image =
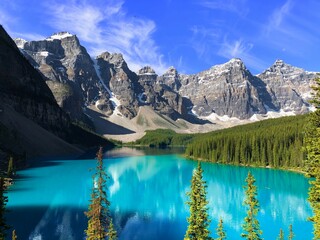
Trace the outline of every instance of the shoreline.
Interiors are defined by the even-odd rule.
[[[270,166],[265,166],[251,165],[247,165],[241,164],[239,165],[227,163],[214,162],[206,159],[196,158],[190,157],[192,156],[188,156],[184,154],[183,153],[183,157],[184,157],[193,161],[199,161],[211,163],[224,165],[235,166],[245,167],[260,168],[276,170],[287,171],[296,173],[304,175],[306,178],[310,178],[307,176],[307,172],[306,172],[299,168],[289,168],[281,167],[277,168]]]

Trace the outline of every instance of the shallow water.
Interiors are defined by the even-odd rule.
[[[140,240],[159,239],[182,239],[187,227],[188,207],[184,204],[187,199],[185,194],[189,188],[192,171],[196,166],[196,162],[185,159],[177,155],[144,155],[139,151],[134,151],[134,156],[124,156],[127,154],[107,154],[104,162],[110,178],[109,183],[109,198],[111,202],[111,210],[119,235],[119,239],[136,239]],[[87,208],[91,191],[93,170],[97,161],[91,159],[87,160],[63,160],[46,162],[45,164],[19,172],[19,178],[8,194],[9,198],[7,218],[11,226],[15,228],[20,239],[44,239],[48,240],[59,239],[84,239],[84,230],[86,226],[86,218],[84,212]],[[212,219],[211,226],[212,237],[216,237],[215,231],[219,217],[223,219],[227,233],[228,239],[241,239],[241,225],[245,216],[245,209],[242,203],[244,198],[244,191],[242,186],[249,170],[253,173],[257,181],[259,199],[261,207],[259,217],[264,239],[276,239],[280,228],[284,229],[287,234],[288,225],[293,224],[293,229],[297,240],[301,239],[305,240],[312,239],[312,225],[305,220],[312,214],[307,199],[308,180],[299,174],[277,170],[240,167],[203,163],[204,177],[208,186],[209,213]]]

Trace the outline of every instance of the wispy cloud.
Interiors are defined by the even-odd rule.
[[[281,27],[281,25],[285,17],[289,14],[291,9],[292,9],[293,3],[292,5],[292,0],[287,0],[281,7],[275,10],[274,11],[270,17],[269,21],[267,25],[267,34],[269,34],[272,30],[276,29],[280,29],[278,28]]]
[[[192,28],[191,26],[192,37],[190,38],[190,42],[191,46],[197,54],[198,57],[203,59],[208,62],[212,61],[211,60],[212,54],[212,49],[215,44],[219,41],[221,33],[221,31],[219,28],[211,27],[197,26],[193,26]]]
[[[198,2],[201,6],[211,9],[215,10],[219,10],[226,11],[238,14],[240,16],[244,16],[248,14],[249,10],[247,7],[245,7],[246,0],[212,0],[210,1],[206,0],[202,0]]]
[[[287,0],[282,6],[274,10],[266,23],[262,28],[262,38],[267,41],[269,45],[276,49],[281,50],[286,49],[286,53],[293,55],[298,56],[303,58],[303,52],[296,49],[308,48],[306,47],[313,45],[313,43],[318,41],[319,37],[319,31],[314,28],[314,22],[309,20],[313,11],[311,7],[305,6],[299,6],[292,0]],[[300,14],[297,14],[298,10],[299,7]],[[309,21],[306,21],[306,16]]]
[[[217,54],[228,59],[233,58],[238,58],[242,59],[247,66],[249,66],[255,70],[259,70],[263,69],[267,67],[267,64],[263,61],[252,54],[251,53],[252,48],[253,50],[254,44],[247,42],[246,42],[241,39],[240,39],[233,41],[229,41],[225,38],[224,41],[221,46]]]
[[[97,55],[105,51],[122,53],[130,68],[136,70],[146,65],[150,65],[159,73],[163,73],[167,67],[163,60],[158,48],[151,35],[156,31],[156,26],[154,22],[148,19],[143,19],[129,16],[123,8],[123,1],[104,1],[98,6],[97,4],[93,5],[90,1],[80,0],[82,1],[67,1],[62,5],[55,2],[50,2],[50,4],[44,4],[51,14],[48,20],[48,24],[58,31],[67,30],[77,34],[81,41],[86,42],[88,50],[92,55]]]

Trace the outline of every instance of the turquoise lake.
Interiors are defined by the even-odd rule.
[[[115,151],[107,153],[104,161],[107,172],[110,177],[108,184],[112,215],[121,240],[156,240],[160,239],[173,240],[183,239],[187,226],[188,208],[185,204],[187,198],[185,193],[189,190],[192,173],[197,163],[174,154],[162,155],[146,155],[142,152],[133,149],[131,153],[125,154]],[[23,171],[17,172],[19,177],[8,193],[9,201],[7,207],[9,211],[7,217],[9,224],[15,228],[20,239],[51,240],[75,240],[84,239],[84,232],[87,220],[84,213],[87,209],[91,192],[93,171],[96,165],[96,161],[92,159],[70,160],[44,161],[42,165],[38,165]],[[284,229],[286,234],[291,223],[295,234],[295,240],[312,240],[312,224],[306,220],[311,214],[311,209],[307,201],[308,181],[303,175],[286,171],[267,169],[230,166],[208,163],[202,163],[204,178],[208,186],[209,213],[211,217],[211,236],[216,237],[215,231],[219,218],[223,219],[228,239],[242,239],[240,235],[242,231],[241,226],[246,213],[243,205],[244,195],[243,185],[249,169],[256,179],[260,204],[259,219],[264,239],[276,239],[280,228]],[[133,154],[141,156],[129,156]]]

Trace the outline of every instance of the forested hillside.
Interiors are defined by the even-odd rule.
[[[146,132],[145,136],[140,139],[139,139],[132,144],[144,146],[155,147],[164,148],[170,146],[185,146],[192,141],[192,139],[197,135],[193,134],[179,134],[169,129],[156,129],[158,130],[146,131]]]
[[[302,149],[303,143],[304,126],[307,115],[300,115],[302,116],[287,117],[272,119],[245,125],[235,127],[223,130],[195,136],[191,144],[189,144],[186,150],[186,155],[190,157],[215,162],[240,165],[252,165],[278,167],[299,167],[303,165],[304,153]]]

